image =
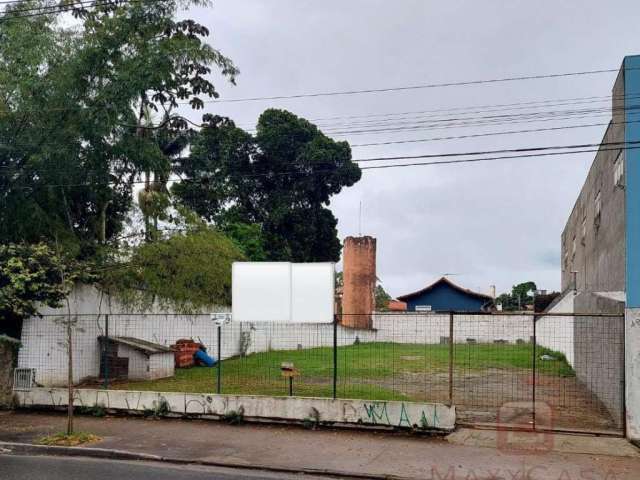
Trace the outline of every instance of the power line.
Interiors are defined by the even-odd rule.
[[[89,8],[105,6],[120,6],[126,4],[130,4],[163,1],[161,0],[117,0],[117,2],[113,0],[76,0],[67,4],[54,5],[4,11],[4,15],[0,18],[0,23],[14,19],[26,18],[72,12],[80,7],[84,7]],[[18,15],[13,14],[17,12],[29,12],[31,11],[35,12]]]
[[[386,128],[363,129],[349,130],[325,131],[324,133],[331,136],[370,135],[375,134],[387,134],[403,132],[414,132],[430,130],[442,130],[475,127],[485,127],[520,124],[555,122],[564,120],[593,118],[597,117],[608,116],[609,112],[604,112],[599,114],[561,115],[557,115],[541,118],[500,121],[467,121],[455,123],[438,124],[424,125],[416,124],[405,126],[390,126]]]
[[[315,126],[322,127],[360,125],[382,125],[390,123],[399,123],[414,120],[419,120],[428,119],[433,122],[446,122],[479,119],[488,119],[517,118],[538,116],[565,115],[576,115],[586,113],[590,113],[609,112],[613,113],[623,111],[640,110],[640,105],[632,105],[628,108],[626,105],[612,106],[604,106],[564,109],[540,110],[541,105],[532,110],[512,112],[512,108],[502,109],[490,109],[460,112],[458,115],[470,115],[468,116],[453,116],[454,112],[437,115],[433,114],[422,115],[413,114],[415,115],[396,114],[403,116],[398,116],[379,118],[375,118],[351,122],[323,123],[318,122]],[[556,104],[548,106],[564,106],[570,104]],[[578,102],[581,103],[602,103],[601,102]],[[633,98],[640,98],[640,95],[634,95]]]
[[[534,80],[560,78],[600,74],[618,72],[619,68],[601,69],[547,74],[527,75],[476,80],[435,83],[381,88],[307,93],[288,95],[267,96],[217,100],[211,101],[217,103],[229,103],[262,101],[336,96],[355,95],[360,94],[381,93],[438,88],[444,88],[462,86],[482,85],[508,82]]]
[[[37,17],[56,14],[72,12],[76,7],[61,7],[55,11],[41,12],[29,14],[17,15],[9,15],[5,13],[0,19],[0,23],[8,22],[12,20],[24,18]],[[98,5],[104,5],[103,3]]]
[[[0,0],[0,5],[5,4],[12,4],[27,3],[23,0]]]
[[[370,157],[351,160],[355,163],[390,161],[424,158],[441,158],[467,156],[492,155],[506,153],[517,153],[534,152],[556,150],[570,150],[590,148],[614,147],[623,148],[640,143],[640,141],[624,142],[612,142],[543,146],[525,147],[491,150],[441,153],[376,157]],[[27,173],[49,173],[53,172],[62,173],[77,171],[77,167],[72,170],[67,170],[57,167],[52,167],[30,171],[28,167],[5,166],[0,166],[0,169],[11,170],[16,172],[27,171]],[[96,170],[84,169],[83,172],[88,173],[98,173],[103,174],[110,172],[107,170]],[[297,166],[304,166],[298,163],[290,163],[286,165]],[[271,173],[265,173],[261,175],[267,176]]]
[[[424,162],[416,162],[400,164],[390,164],[360,167],[361,171],[394,168],[404,168],[418,166],[457,164],[483,162],[524,158],[538,158],[554,156],[562,156],[593,152],[616,151],[622,148],[629,150],[639,149],[638,142],[629,142],[626,147],[604,148],[588,148],[564,152],[552,152],[532,153],[521,155],[495,156],[465,159],[458,159]],[[274,177],[302,175],[306,176],[335,172],[329,170],[316,170],[310,173],[296,170],[241,175],[244,178]],[[84,182],[76,184],[45,184],[30,186],[13,187],[18,189],[33,190],[40,188],[69,188],[99,186],[111,186],[111,183]],[[433,154],[395,157],[381,157],[374,160],[376,161],[426,158],[435,158]],[[207,184],[212,178],[207,176],[196,179],[180,179],[184,183]],[[122,182],[128,185],[145,184],[146,180]],[[438,157],[447,158],[456,155],[473,155],[473,152],[465,154],[442,154]]]
[[[576,116],[584,116],[591,113],[596,114],[610,114],[611,108],[600,108],[598,109],[566,110],[544,111],[529,112],[512,114],[491,115],[445,118],[425,118],[421,117],[410,119],[396,119],[380,121],[372,121],[365,123],[328,126],[324,127],[323,132],[328,133],[340,132],[346,128],[389,127],[398,127],[414,125],[435,125],[440,124],[447,125],[452,124],[457,125],[469,122],[477,122],[482,124],[524,119],[530,119],[534,120],[538,119],[569,118]],[[627,111],[640,109],[638,106],[625,109]]]
[[[440,158],[466,156],[491,155],[502,153],[515,153],[534,152],[554,150],[580,149],[600,147],[616,147],[623,148],[629,145],[635,145],[640,144],[640,141],[634,141],[630,142],[616,142],[566,145],[516,148],[482,151],[461,152],[433,154],[406,155],[396,156],[374,157],[363,159],[354,159],[353,162],[364,162],[391,161],[408,159],[429,158]]]
[[[37,6],[25,8],[19,8],[8,10],[4,10],[4,13],[7,18],[21,18],[21,15],[12,15],[16,13],[29,12],[42,12],[43,14],[56,13],[57,10],[64,8],[69,8],[77,5],[82,6],[86,4],[89,6],[93,6],[98,3],[113,4],[112,2],[103,0],[74,0],[70,2]]]
[[[609,115],[606,112],[601,114],[560,116],[554,116],[546,118],[526,119],[519,119],[499,121],[468,121],[452,123],[417,124],[399,125],[401,126],[390,125],[383,128],[362,128],[338,130],[324,130],[325,135],[332,137],[344,137],[360,135],[388,135],[397,133],[412,132],[418,132],[434,130],[465,129],[475,127],[479,128],[509,125],[540,123],[557,122],[575,119],[583,119],[600,117]]]
[[[354,147],[358,147],[372,145],[384,145],[410,143],[415,143],[440,140],[448,139],[473,138],[488,136],[535,132],[561,130],[599,126],[605,126],[610,123],[590,123],[592,124],[568,125],[555,127],[531,129],[511,130],[500,132],[488,132],[475,134],[452,136],[435,137],[423,139],[407,140],[380,142],[373,142],[370,144],[355,144]],[[31,144],[23,143],[22,144],[6,145],[11,148],[15,146],[27,146],[32,145],[36,146],[51,145],[60,145],[57,143]],[[160,128],[168,122],[164,122],[155,126],[148,126],[143,128]],[[615,122],[616,124],[625,123],[638,123],[638,121],[632,121],[628,122]],[[434,129],[443,128],[432,125],[429,129],[434,128]],[[132,125],[122,125],[133,128],[137,126]],[[519,122],[500,122],[503,123],[521,123]],[[360,161],[368,161],[368,159],[363,159]],[[534,121],[539,121],[539,118]],[[468,126],[468,123],[463,126]]]
[[[422,143],[436,141],[475,138],[492,136],[513,135],[511,134],[533,133],[551,131],[558,131],[572,129],[595,127],[608,126],[609,122],[597,123],[574,125],[554,127],[531,129],[511,130],[495,132],[490,132],[475,134],[451,136],[434,137],[418,139],[407,139],[394,141],[376,142],[357,144],[350,144],[350,148],[355,148],[375,146],[379,146],[399,144]],[[639,123],[637,122],[625,122],[628,123]]]
[[[5,13],[0,19],[0,23],[6,22],[17,19],[59,14],[62,13],[67,13],[76,10],[76,7],[72,5],[68,7],[66,6],[61,6],[56,10],[46,11],[42,11],[38,12],[19,15],[12,15],[10,11]],[[112,5],[111,1],[101,2],[96,1],[89,7]],[[125,0],[127,2],[134,0]]]
[[[561,111],[539,112],[534,117],[530,114],[520,115],[508,115],[471,117],[450,119],[441,119],[425,121],[405,122],[390,123],[385,125],[379,125],[383,128],[362,128],[358,130],[341,130],[323,129],[322,132],[327,135],[367,134],[388,133],[397,131],[441,129],[452,128],[465,128],[471,126],[487,126],[523,123],[532,123],[562,120],[574,118],[583,118],[591,116],[601,116],[609,113],[609,109],[604,110],[592,109],[584,109],[576,111]],[[185,122],[198,128],[207,127],[206,122],[196,123],[183,116],[175,115],[170,118],[154,125],[140,125],[116,123],[115,126],[134,129],[155,130],[161,129],[173,122]],[[20,145],[24,146],[35,145],[51,145],[51,142],[37,143],[14,143],[0,143],[5,146]],[[640,110],[640,107],[632,107],[628,109],[619,109],[625,111]],[[601,112],[596,115],[587,115],[596,112]]]
[[[393,131],[433,129],[453,128],[473,126],[481,126],[502,125],[512,123],[531,123],[576,118],[585,118],[591,116],[600,116],[621,111],[626,112],[640,110],[640,106],[633,106],[629,108],[624,107],[541,111],[507,114],[447,118],[425,119],[418,118],[411,121],[387,121],[383,123],[358,126],[356,123],[352,126],[361,130],[345,130],[351,125],[319,127],[324,134],[338,135],[393,132]],[[121,127],[151,130],[158,130],[173,122],[182,121],[198,128],[206,126],[206,122],[197,123],[181,115],[175,115],[157,124],[139,125],[118,123],[114,124]],[[365,128],[367,127],[382,127],[380,128]]]
[[[399,112],[379,113],[360,115],[339,116],[311,119],[311,121],[316,121],[342,119],[369,118],[383,116],[395,116],[413,114],[443,113],[473,109],[478,109],[478,112],[512,110],[535,107],[549,106],[572,105],[590,103],[601,103],[616,98],[613,94],[605,96],[577,97],[561,99],[553,99],[511,103],[480,105],[453,107],[438,109]],[[640,95],[635,94],[633,95],[627,95],[627,97],[640,97]],[[466,112],[470,114],[475,112]]]
[[[374,120],[349,124],[335,125],[316,125],[324,134],[341,136],[359,134],[392,133],[396,131],[437,129],[450,128],[459,128],[473,126],[480,126],[503,125],[511,123],[533,123],[578,118],[597,117],[613,113],[640,110],[639,104],[629,107],[606,107],[565,110],[538,110],[530,112],[462,117],[444,118],[421,117],[411,118],[395,118]],[[254,133],[255,129],[247,131]]]
[[[565,152],[541,153],[511,156],[506,156],[488,157],[472,159],[466,159],[448,160],[433,162],[418,162],[401,164],[381,165],[362,167],[361,170],[385,169],[392,168],[404,168],[418,166],[443,165],[448,164],[455,164],[481,162],[523,158],[535,158],[553,156],[570,155],[584,153],[615,150],[619,150],[619,148],[613,148],[609,149],[589,149]],[[633,147],[625,147],[625,149],[630,150],[640,149],[640,145]],[[420,157],[412,157],[415,158],[422,158]]]
[[[608,102],[612,100],[630,98],[640,98],[639,94],[633,94],[629,95],[615,95],[583,97],[577,97],[564,99],[542,100],[501,104],[475,105],[444,108],[438,109],[396,112],[375,113],[363,115],[353,115],[313,118],[308,118],[307,120],[314,123],[318,126],[327,125],[319,122],[331,120],[339,120],[362,119],[380,117],[380,121],[390,117],[403,117],[408,115],[429,114],[437,114],[446,115],[453,112],[463,112],[468,114],[518,110],[537,108],[541,108],[544,106],[556,106],[579,105]],[[255,125],[246,123],[239,125],[244,125],[245,128],[251,128]]]
[[[534,108],[545,106],[556,106],[578,104],[600,103],[611,100],[619,100],[640,98],[640,94],[632,94],[626,95],[591,96],[541,100],[501,104],[471,105],[428,110],[400,112],[388,112],[363,115],[352,115],[317,118],[308,118],[307,120],[311,122],[319,122],[325,120],[359,118],[368,118],[380,116],[384,117],[391,116],[398,116],[411,114],[434,113],[446,114],[448,112],[455,112],[466,111],[476,109],[476,112],[466,112],[469,113],[482,113],[492,111],[504,111],[520,109],[529,107]],[[110,110],[108,106],[96,106],[52,107],[44,108],[22,109],[18,112],[54,112],[75,111]],[[178,105],[190,105],[189,101],[177,102]],[[241,124],[237,124],[238,127],[252,127],[255,125]],[[215,102],[217,100],[201,100],[205,103]],[[0,113],[12,113],[8,109],[3,112],[1,110]],[[520,107],[518,108],[505,108],[507,107]],[[143,1],[141,0],[128,0],[131,1]],[[143,0],[146,1],[155,1],[153,0]]]
[[[600,69],[546,74],[528,75],[476,80],[449,82],[435,83],[371,89],[364,89],[337,91],[307,93],[288,95],[267,96],[239,98],[235,99],[219,99],[205,101],[208,103],[231,103],[276,100],[323,97],[330,96],[340,96],[375,93],[382,93],[426,89],[456,87],[459,86],[468,86],[523,81],[560,78],[593,75],[618,72],[620,68],[612,68],[608,69]],[[639,67],[625,70],[640,69]],[[125,0],[131,2],[135,0]]]

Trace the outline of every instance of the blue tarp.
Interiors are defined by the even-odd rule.
[[[204,366],[210,367],[214,366],[216,363],[216,359],[210,356],[203,350],[198,350],[194,355],[194,359],[201,364],[206,365]]]

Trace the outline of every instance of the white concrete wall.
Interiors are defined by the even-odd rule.
[[[114,336],[128,336],[168,346],[183,338],[193,339],[206,345],[210,354],[217,357],[217,328],[209,314],[185,315],[156,312],[142,315],[136,312],[128,312],[124,306],[90,287],[82,287],[73,292],[70,301],[75,320],[74,331],[74,382],[99,375],[100,347],[97,338],[105,334],[106,314],[109,314],[109,335]],[[65,333],[66,310],[42,309],[43,317],[34,317],[24,321],[18,367],[36,368],[36,381],[43,386],[66,386],[67,368]],[[221,358],[225,359],[240,354],[241,338],[249,336],[247,353],[329,346],[333,345],[333,326],[329,324],[240,323],[236,322],[222,326]],[[373,316],[373,330],[362,330],[339,327],[338,346],[351,345],[355,342],[385,342],[427,344],[438,344],[449,338],[449,314],[381,313]],[[470,339],[480,343],[529,341],[533,333],[532,315],[488,315],[456,315],[454,321],[454,342],[465,343]],[[130,374],[137,371],[135,364],[130,363]]]
[[[561,316],[545,316],[539,318],[536,323],[536,332],[537,344],[559,352],[563,353],[567,359],[568,363],[573,367],[575,360],[575,340],[574,331],[575,323],[573,317]],[[573,291],[566,292],[561,300],[550,309],[547,313],[573,313],[575,295]]]
[[[263,324],[231,323],[222,327],[222,359],[240,355],[241,337],[246,334],[249,338],[247,353],[329,346],[333,345],[333,326],[329,324]],[[208,315],[119,315],[109,314],[109,333],[113,336],[129,336],[168,346],[183,338],[192,338],[205,344],[210,354],[217,357],[217,328]],[[67,374],[65,339],[65,329],[58,317],[47,316],[42,318],[34,317],[24,322],[18,367],[37,368],[36,381],[43,386],[62,386],[66,384]],[[351,345],[357,342],[385,342],[427,344],[438,344],[449,337],[449,315],[382,314],[374,316],[374,330],[361,330],[338,327],[338,346]],[[480,343],[529,341],[532,331],[532,316],[519,316],[463,315],[454,317],[454,342],[465,343],[470,339]],[[105,332],[106,317],[102,315],[79,315],[74,330],[74,382],[78,383],[85,379],[99,376],[100,348],[97,338]],[[133,355],[129,363],[130,378],[140,378],[146,366],[138,366],[138,357]],[[120,351],[124,353],[126,347],[120,346]]]
[[[397,343],[438,344],[441,340],[448,339],[450,332],[450,323],[449,314],[434,313],[430,314],[400,313],[396,314],[378,314],[374,315],[373,328],[377,330],[374,341],[393,341]],[[502,340],[515,344],[518,340],[529,341],[533,331],[532,315],[473,315],[455,314],[454,319],[454,343],[465,343],[472,338],[478,343],[492,343]]]
[[[143,411],[147,409],[153,409],[163,401],[167,404],[171,413],[183,415],[200,415],[218,417],[235,412],[243,411],[245,420],[277,420],[300,421],[310,419],[329,424],[352,424],[389,427],[420,428],[426,430],[454,430],[456,418],[455,407],[442,404],[407,402],[294,397],[268,397],[202,394],[122,391],[91,389],[79,389],[74,392],[73,405],[86,407],[101,406],[108,409],[127,411]],[[24,408],[61,407],[67,405],[68,394],[66,389],[35,388],[30,390],[16,392],[18,404]]]
[[[200,338],[208,346],[214,346],[215,329],[209,313],[194,315],[183,315],[165,312],[155,307],[147,314],[142,315],[111,297],[90,286],[77,286],[69,296],[70,310],[72,314],[73,332],[73,382],[78,383],[87,378],[99,376],[100,348],[97,338],[105,333],[106,315],[109,315],[109,336],[130,336],[169,346],[181,338]],[[37,368],[36,381],[44,386],[61,386],[67,383],[67,370],[66,324],[68,320],[66,304],[64,308],[55,309],[44,306],[38,309],[41,316],[25,319],[22,331],[22,346],[19,352],[18,367]],[[223,336],[223,358],[237,354],[238,332],[227,328]],[[215,312],[228,312],[228,307],[216,307]],[[168,363],[167,356],[163,362]]]

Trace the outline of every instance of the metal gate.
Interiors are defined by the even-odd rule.
[[[453,315],[453,331],[460,330],[472,333],[463,343],[458,335],[452,345],[454,352],[452,392],[453,402],[458,408],[460,421],[475,425],[488,424],[506,428],[527,428],[541,430],[622,434],[624,430],[624,316],[619,314],[556,314],[502,314],[504,325],[486,321],[473,315]],[[493,354],[480,353],[483,344],[474,339],[474,331],[477,337],[493,338],[494,349]],[[515,333],[515,346],[511,342]],[[507,364],[511,368],[500,368]]]

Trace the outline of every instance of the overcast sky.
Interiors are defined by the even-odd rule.
[[[640,2],[629,0],[608,2],[587,0],[486,1],[368,0],[216,0],[213,7],[193,9],[187,14],[211,28],[211,43],[233,59],[241,71],[236,87],[216,82],[223,99],[388,87],[564,72],[617,68],[625,55],[640,53],[637,21],[640,17]],[[451,279],[466,287],[486,292],[492,283],[505,292],[515,283],[532,280],[545,289],[560,288],[560,234],[595,154],[586,153],[572,156],[509,160],[485,163],[364,171],[362,181],[333,198],[330,206],[339,221],[339,238],[359,233],[359,203],[363,202],[362,233],[378,238],[377,273],[386,289],[395,296],[417,290],[445,273],[457,273]],[[232,117],[240,126],[251,128],[264,108],[283,108],[308,119],[433,110],[610,95],[615,73],[586,76],[384,93],[269,101],[207,104],[207,111]],[[600,142],[605,126],[543,132],[353,148],[353,158],[423,154]],[[473,127],[335,135],[355,144],[608,122],[609,115],[594,115],[551,121]],[[373,118],[318,120],[328,130]],[[608,108],[608,100],[576,106],[544,106],[540,111],[579,108]]]

